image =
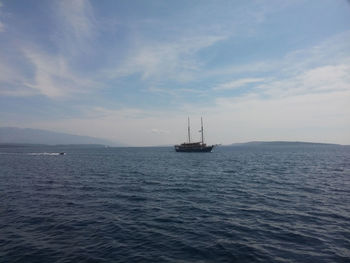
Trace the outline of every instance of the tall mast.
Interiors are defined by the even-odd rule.
[[[190,121],[188,116],[188,142],[190,143],[191,142],[190,137]]]
[[[202,145],[204,143],[204,139],[203,128],[203,121],[201,116],[201,139]]]

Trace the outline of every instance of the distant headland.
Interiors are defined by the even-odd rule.
[[[252,141],[250,142],[238,143],[234,143],[227,145],[223,145],[227,147],[242,146],[342,146],[339,144],[327,143],[313,142],[293,141]]]
[[[18,145],[36,146],[43,145],[76,145],[74,146],[80,145],[80,147],[84,145],[88,145],[92,146],[96,145],[105,146],[125,146],[124,144],[117,142],[99,138],[69,134],[60,132],[55,132],[46,130],[25,128],[9,127],[0,127],[0,144],[4,145],[8,144],[13,146]]]

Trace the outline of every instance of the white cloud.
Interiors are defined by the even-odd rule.
[[[298,75],[268,82],[258,86],[259,90],[262,94],[274,97],[283,97],[316,93],[330,93],[338,91],[343,91],[350,90],[350,75],[347,73],[350,72],[350,64],[342,64],[338,65],[331,65],[318,67],[310,69]]]
[[[188,114],[194,120],[193,131],[197,130],[201,114],[204,118],[208,143],[228,143],[253,140],[301,140],[350,143],[350,108],[349,104],[350,100],[350,61],[349,54],[350,32],[343,33],[313,47],[295,51],[277,60],[256,61],[245,65],[231,66],[205,70],[196,58],[197,53],[230,37],[223,29],[219,34],[194,32],[192,36],[185,35],[174,36],[172,42],[168,39],[159,42],[148,39],[139,39],[132,44],[123,61],[114,68],[108,68],[99,77],[119,78],[136,74],[141,75],[141,80],[152,82],[148,91],[166,93],[173,96],[183,93],[201,94],[201,92],[189,88],[172,90],[152,84],[165,79],[182,82],[216,78],[226,79],[237,77],[237,79],[214,87],[213,91],[233,89],[246,86],[254,87],[248,93],[234,97],[216,97],[212,92],[214,103],[203,106],[184,100],[182,107],[172,110],[147,110],[134,106],[117,110],[100,107],[86,110],[86,115],[79,118],[57,119],[50,121],[27,121],[23,119],[20,123],[22,127],[44,128],[118,140],[133,145],[151,145],[174,144],[186,139],[186,123]],[[91,7],[87,1],[58,1],[58,25],[60,25],[55,41],[60,49],[54,54],[40,49],[40,46],[29,43],[18,43],[34,70],[34,77],[23,76],[21,71],[16,69],[17,64],[4,64],[0,59],[0,80],[21,87],[17,89],[0,87],[1,94],[26,96],[30,94],[41,94],[51,98],[58,98],[95,89],[94,75],[86,76],[75,70],[72,62],[89,50],[96,33],[96,24]],[[264,14],[257,14],[257,20],[264,19]]]
[[[248,84],[255,83],[260,83],[265,81],[265,79],[263,78],[243,78],[245,79],[240,79],[231,81],[229,82],[223,83],[213,88],[213,90],[224,90],[235,89],[239,88]]]
[[[53,20],[57,25],[51,36],[58,48],[55,52],[50,52],[40,46],[40,42],[33,42],[23,39],[16,40],[16,45],[13,46],[14,51],[11,58],[0,62],[0,80],[2,84],[0,88],[0,94],[10,96],[31,96],[40,94],[52,98],[60,98],[69,96],[73,94],[90,92],[102,85],[94,81],[94,76],[85,74],[73,65],[78,64],[81,56],[86,57],[85,53],[89,48],[89,43],[94,39],[95,26],[95,22],[91,6],[88,1],[80,0],[75,1],[60,1],[54,4],[55,10],[52,16]],[[18,58],[13,55],[18,53]],[[5,57],[5,53],[1,55]]]
[[[85,117],[41,123],[31,123],[32,127],[37,127],[106,138],[123,142],[132,145],[138,146],[174,144],[186,140],[187,115],[191,117],[192,135],[195,141],[200,137],[195,131],[200,128],[200,117],[204,116],[205,128],[205,138],[208,143],[221,143],[225,144],[255,140],[290,140],[350,144],[350,103],[350,81],[348,76],[349,68],[344,65],[317,67],[293,77],[270,82],[261,87],[259,93],[249,93],[236,97],[217,97],[214,105],[203,106],[188,104],[179,109],[169,110],[146,110],[139,108],[124,108],[117,110],[100,107],[92,109]],[[326,81],[325,86],[321,85]]]
[[[55,4],[55,12],[53,16],[57,25],[56,30],[51,37],[58,48],[55,53],[44,50],[37,43],[18,42],[18,46],[33,67],[34,73],[34,79],[22,77],[21,70],[17,69],[17,73],[11,76],[17,75],[17,82],[21,82],[21,92],[11,92],[11,94],[21,96],[25,94],[41,94],[51,98],[65,97],[74,94],[96,89],[96,83],[94,79],[100,78],[104,80],[118,78],[135,74],[140,74],[143,80],[151,80],[153,84],[157,84],[157,80],[168,79],[173,79],[184,82],[193,79],[193,72],[198,71],[199,65],[193,56],[197,51],[210,46],[226,38],[222,35],[195,35],[188,37],[180,37],[173,41],[156,42],[152,40],[145,40],[137,41],[131,45],[125,60],[115,68],[99,69],[90,75],[77,70],[76,65],[80,65],[80,59],[84,60],[88,54],[96,54],[96,50],[92,50],[91,44],[96,36],[97,24],[92,8],[88,1],[79,0],[75,1],[60,1]],[[149,90],[155,92],[160,90],[155,86]],[[180,91],[190,92],[190,89]]]
[[[174,79],[181,82],[187,81],[193,78],[192,72],[199,70],[199,64],[194,58],[195,53],[204,48],[211,46],[220,41],[226,38],[226,36],[208,35],[204,36],[197,36],[181,38],[171,42],[155,42],[144,40],[134,48],[130,52],[125,61],[120,64],[116,69],[110,71],[109,74],[112,77],[119,77],[128,76],[134,74],[141,74],[143,80]]]
[[[133,21],[133,27],[142,31],[144,23],[151,23],[156,32],[160,28],[167,28],[171,29],[172,35],[172,40],[168,38],[169,31],[166,35],[168,40],[157,41],[158,37],[150,38],[144,38],[144,33],[135,33],[136,36],[130,44],[130,48],[124,61],[123,61],[113,69],[106,69],[107,76],[114,78],[118,78],[135,74],[139,74],[143,80],[149,80],[156,81],[160,79],[174,80],[180,82],[186,82],[198,79],[203,72],[211,74],[216,70],[204,71],[202,62],[195,57],[197,52],[214,45],[221,41],[234,37],[238,32],[242,35],[252,35],[247,32],[263,21],[267,15],[285,9],[293,3],[280,3],[280,1],[274,1],[273,6],[256,1],[250,4],[244,5],[233,3],[226,3],[224,11],[217,3],[207,3],[204,5],[194,5],[189,7],[182,20],[172,21],[171,17],[162,21],[156,20],[149,20]],[[218,17],[217,21],[208,18],[208,15]],[[193,15],[187,16],[188,12]]]
[[[294,140],[350,144],[350,110],[349,106],[350,96],[350,91],[338,91],[331,93],[318,93],[281,98],[265,99],[252,95],[239,98],[218,98],[214,107],[192,107],[184,112],[168,110],[154,112],[140,109],[106,110],[103,115],[90,116],[85,118],[77,118],[56,120],[49,122],[32,122],[25,125],[29,127],[36,127],[111,139],[136,146],[164,145],[175,144],[185,140],[187,131],[187,116],[190,114],[193,140],[199,140],[199,135],[196,131],[200,129],[200,115],[204,116],[205,136],[207,143],[221,143],[225,144],[255,140]]]
[[[15,65],[6,61],[5,57],[0,55],[0,95],[9,96],[31,96],[39,94],[35,89],[28,88],[26,85],[29,81],[29,77],[27,76],[20,70],[18,65]]]
[[[5,31],[5,27],[4,23],[0,20],[0,33]],[[0,4],[0,19],[2,17],[2,13],[1,9],[3,5],[1,1]]]
[[[300,79],[305,87],[309,87],[314,90],[327,90],[346,89],[350,89],[350,65],[343,64],[341,65],[331,65],[314,68],[308,71],[301,75]]]
[[[301,74],[307,70],[317,67],[323,66],[343,64],[350,64],[350,48],[348,44],[350,41],[350,31],[346,31],[335,35],[316,45],[302,49],[292,51],[277,59],[268,59],[259,61],[255,61],[244,64],[236,65],[230,65],[223,67],[218,67],[213,69],[202,71],[201,74],[212,77],[218,77],[231,75],[232,76],[243,74],[249,76],[260,75],[277,76],[286,77]]]
[[[96,22],[91,5],[90,5],[89,1],[83,0],[76,0],[74,1],[64,0],[57,2],[56,15],[57,31],[55,39],[55,43],[61,48],[61,52],[63,52],[67,55],[76,55],[89,50],[90,45],[94,38],[96,33]]]
[[[70,69],[65,58],[61,56],[50,55],[42,53],[37,50],[28,48],[23,50],[24,53],[34,67],[35,75],[34,79],[25,85],[36,90],[41,94],[51,98],[54,98],[68,96],[75,93],[85,93],[92,89],[96,86],[96,83],[84,77],[80,77]]]
[[[153,133],[161,135],[159,134],[166,134],[170,132],[167,130],[165,130],[154,128],[152,129],[151,130],[152,134]]]
[[[60,56],[50,55],[32,48],[27,47],[21,51],[22,55],[22,63],[24,61],[30,65],[34,74],[30,74],[22,69],[20,65],[16,66],[11,63],[6,63],[0,62],[0,82],[2,83],[0,87],[0,94],[8,96],[26,96],[43,95],[52,98],[67,96],[79,92],[86,92],[84,89],[92,86],[92,83],[86,79],[77,77],[69,68],[65,59]],[[28,60],[23,60],[24,57]]]
[[[227,98],[218,100],[217,105],[221,113],[216,120],[216,126],[223,127],[224,123],[235,123],[235,125],[230,124],[231,127],[220,136],[228,137],[228,133],[235,134],[236,138],[240,141],[256,139],[263,140],[298,140],[321,141],[344,143],[350,143],[350,122],[347,117],[350,113],[348,103],[350,99],[350,91],[339,91],[329,94],[308,94],[308,95],[277,98],[267,100],[251,97],[243,98],[239,101]],[[215,133],[221,133],[218,129]]]
[[[191,116],[194,139],[200,139],[195,132],[199,127],[200,116],[204,116],[205,126],[205,135],[208,143],[227,143],[255,140],[294,140],[350,144],[350,138],[350,104],[349,65],[337,65],[316,67],[294,76],[278,80],[270,80],[266,83],[257,85],[258,92],[253,92],[234,97],[217,97],[214,105],[203,106],[188,104],[177,110],[150,111],[138,108],[125,108],[118,110],[111,110],[103,108],[95,108],[87,118],[57,121],[45,124],[45,128],[70,129],[65,131],[118,140],[131,145],[150,145],[173,144],[183,141],[186,137],[186,124],[187,116]]]
[[[208,91],[204,90],[195,89],[187,88],[179,88],[173,89],[167,88],[163,88],[152,86],[148,88],[147,91],[153,93],[164,94],[169,95],[173,97],[182,97],[185,95],[193,95],[197,96],[204,95],[208,93]]]

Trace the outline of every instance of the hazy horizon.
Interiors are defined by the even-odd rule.
[[[227,144],[254,141],[297,141],[331,143],[350,145],[350,4],[347,0],[294,1],[186,1],[166,2],[153,0],[142,2],[96,1],[0,1],[0,126],[39,129],[92,137],[121,142],[131,146],[170,145],[187,141],[187,116],[191,118],[192,140],[199,140],[200,119],[203,115],[205,141],[210,144]]]
[[[173,142],[173,144],[159,145],[128,145],[119,141],[113,141],[103,138],[92,137],[75,134],[63,133],[54,131],[28,128],[8,127],[0,127],[0,145],[14,144],[15,145],[27,144],[34,145],[36,144],[41,145],[48,145],[52,146],[59,145],[101,145],[113,147],[172,147],[179,142]],[[237,142],[233,141],[227,144],[218,144],[222,146],[251,145],[260,145],[282,143],[293,144],[330,144],[318,141],[278,141],[275,140],[271,141],[251,141]],[[335,144],[333,145],[350,146],[350,145]]]

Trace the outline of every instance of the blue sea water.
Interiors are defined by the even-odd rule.
[[[44,147],[0,148],[0,262],[350,262],[350,148],[338,146],[260,146],[256,147],[218,147],[211,153],[177,153],[171,148],[66,148]],[[65,151],[66,155],[48,154]]]

